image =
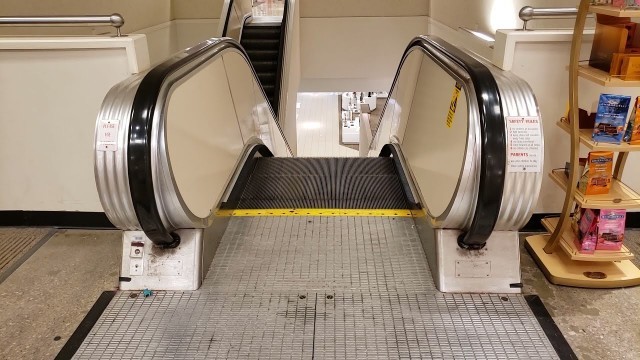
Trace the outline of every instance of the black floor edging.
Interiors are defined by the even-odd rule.
[[[117,291],[104,291],[97,300],[66,343],[55,358],[55,360],[64,360],[71,359],[75,354],[89,333],[100,317],[115,295]]]
[[[8,211],[0,211],[0,226],[13,227],[46,227],[69,228],[109,229],[115,229],[114,225],[109,221],[105,213],[99,212],[52,211],[23,211],[19,210],[15,211],[12,210]]]
[[[544,305],[539,296],[535,295],[525,295],[525,299],[533,313],[559,357],[563,360],[573,360],[578,358]]]

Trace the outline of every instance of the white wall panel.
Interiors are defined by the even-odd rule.
[[[0,43],[0,146],[0,210],[73,211],[102,211],[94,181],[93,157],[94,130],[98,111],[106,93],[113,85],[129,76],[132,72],[145,70],[149,66],[145,39],[141,36],[132,36],[125,39],[95,39],[92,43],[89,38],[63,39],[50,38],[25,40],[5,38]],[[134,42],[138,42],[136,54]]]
[[[300,91],[310,92],[317,91],[388,91],[391,85],[402,55],[410,40],[418,35],[426,34],[428,26],[428,18],[420,16],[414,17],[365,17],[343,18],[300,18],[301,78]]]

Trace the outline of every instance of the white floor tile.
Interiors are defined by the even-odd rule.
[[[356,157],[359,155],[357,150],[344,146],[339,143],[339,130],[338,95],[337,93],[298,93],[298,100],[300,107],[297,123],[298,147],[298,157]]]

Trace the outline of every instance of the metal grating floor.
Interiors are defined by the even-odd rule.
[[[454,359],[556,359],[557,355],[522,296],[441,294],[435,289],[421,245],[410,218],[366,217],[244,217],[232,218],[201,290],[192,292],[159,292],[145,299],[136,292],[119,292],[105,311],[75,355],[75,359],[145,359],[149,358],[194,359],[227,358],[330,359],[389,359],[412,358]]]

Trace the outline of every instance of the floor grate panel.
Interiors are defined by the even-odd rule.
[[[51,229],[41,228],[0,228],[0,280],[3,276],[3,273],[9,269],[35,246],[46,236],[52,231]]]
[[[407,218],[370,217],[243,217],[231,220],[201,290],[190,292],[157,292],[147,299],[137,292],[118,292],[75,355],[75,359],[253,359],[262,358],[285,359],[557,359],[557,356],[522,295],[460,295],[442,294],[436,290],[412,220]]]
[[[426,258],[411,218],[375,217],[247,217],[231,219],[224,240],[220,245],[203,287],[215,291],[248,293],[258,291],[280,292],[303,291],[374,291],[384,293],[400,291],[436,291]]]

